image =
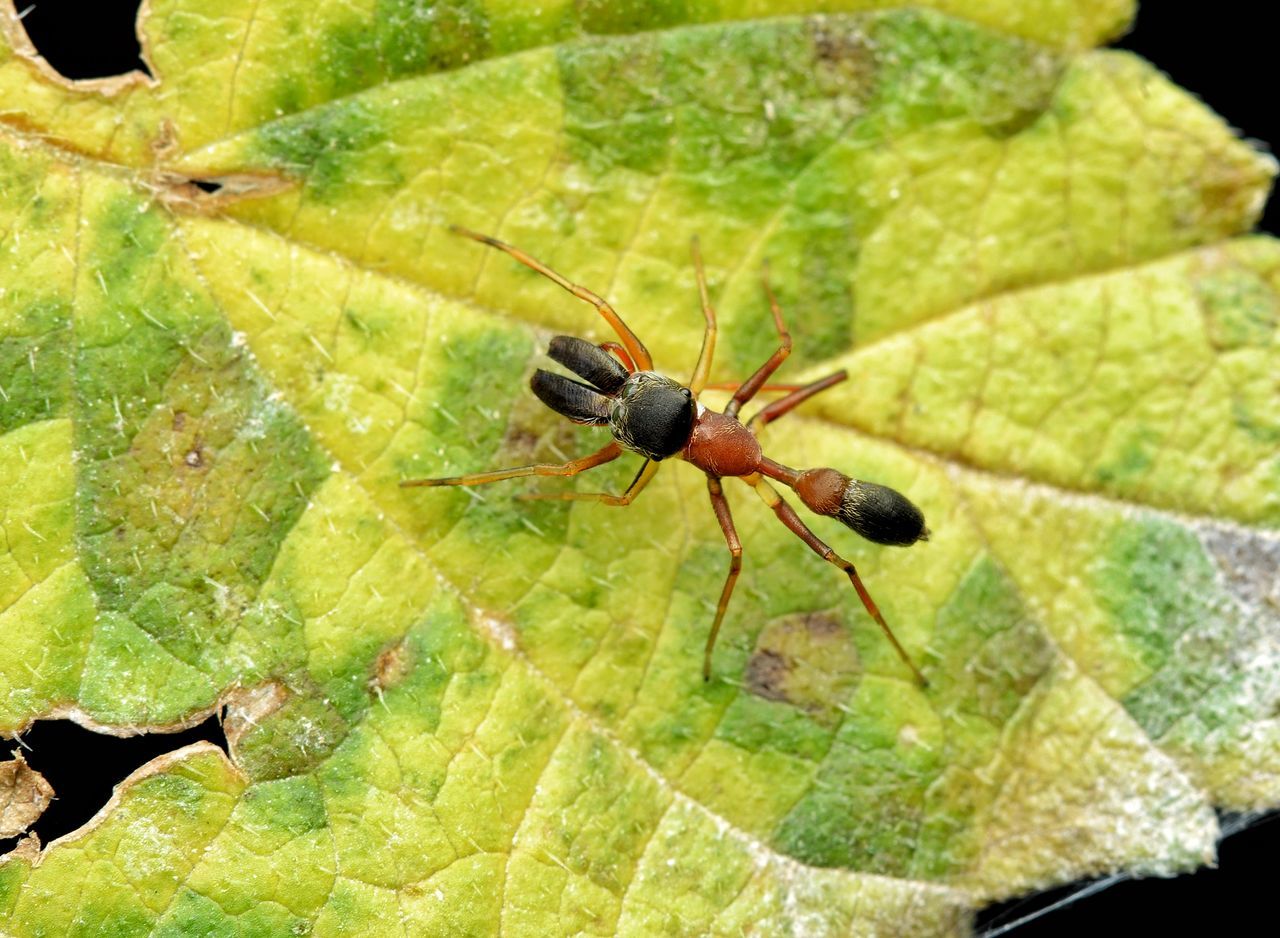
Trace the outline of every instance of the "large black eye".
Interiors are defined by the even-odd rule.
[[[610,414],[610,421],[616,437],[625,446],[657,462],[683,450],[692,431],[696,405],[690,391],[670,379],[650,373],[640,373],[633,376]]]

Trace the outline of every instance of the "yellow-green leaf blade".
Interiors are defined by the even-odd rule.
[[[962,18],[903,10],[683,26],[709,18],[695,3],[632,20],[627,7],[577,7],[565,33],[515,29],[468,65],[466,29],[441,56],[358,74],[387,32],[334,4],[298,35],[301,65],[273,66],[291,10],[218,8],[201,34],[181,6],[159,7],[149,26],[170,39],[158,86],[112,97],[58,88],[13,57],[0,61],[0,82],[36,82],[31,135],[3,131],[4,297],[0,323],[0,465],[20,482],[1,498],[4,728],[59,714],[120,729],[173,728],[227,705],[231,758],[189,750],[145,773],[83,838],[0,864],[0,902],[24,935],[70,923],[172,935],[246,928],[266,933],[612,932],[956,932],[978,900],[1115,868],[1167,874],[1208,861],[1217,831],[1211,807],[1274,804],[1276,678],[1266,655],[1276,618],[1256,582],[1274,545],[1271,241],[1226,241],[1253,223],[1273,167],[1149,67],[1123,55],[1078,52],[1114,27],[1117,6],[1045,4]],[[844,583],[737,488],[730,496],[748,556],[708,684],[698,663],[727,559],[698,474],[674,465],[629,509],[515,501],[521,484],[469,492],[399,489],[399,479],[566,458],[606,439],[559,423],[524,390],[549,326],[604,338],[595,313],[501,257],[443,230],[458,221],[513,239],[614,300],[677,376],[691,365],[700,324],[686,244],[700,232],[724,329],[719,377],[742,377],[775,346],[756,272],[766,255],[798,344],[796,360],[816,375],[847,364],[849,384],[764,435],[768,452],[794,465],[829,465],[900,488],[925,508],[934,538],[904,553],[819,528],[857,567],[932,685],[919,689]],[[345,61],[307,46],[344,16],[368,30]],[[227,179],[226,191],[203,203],[167,172]],[[576,483],[617,491],[637,468],[629,459]],[[289,108],[265,106],[294,69],[306,79]],[[645,35],[583,38],[661,25]]]

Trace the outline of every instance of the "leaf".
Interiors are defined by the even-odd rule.
[[[1168,874],[1212,860],[1215,807],[1264,808],[1280,799],[1275,579],[1280,511],[1276,243],[1248,237],[1275,168],[1143,61],[1091,48],[1125,27],[1130,4],[940,2],[932,12],[850,2],[821,17],[808,4],[576,3],[186,4],[155,2],[141,24],[154,77],[67,84],[33,59],[11,10],[0,60],[0,433],[0,725],[11,735],[45,715],[118,731],[178,728],[225,706],[231,757],[202,744],[150,762],[80,834],[0,863],[0,904],[9,934],[805,934],[958,932],[981,902],[1107,870]],[[847,368],[852,378],[766,433],[767,450],[790,465],[831,465],[911,494],[935,531],[929,544],[899,552],[819,529],[859,570],[932,685],[920,690],[839,579],[758,507],[731,494],[746,563],[707,685],[699,661],[727,557],[695,472],[666,467],[632,510],[514,500],[519,484],[473,492],[400,490],[399,479],[563,458],[603,439],[549,416],[524,390],[549,329],[606,339],[594,312],[506,259],[446,232],[450,222],[502,236],[610,297],[674,375],[691,368],[701,327],[687,244],[700,233],[723,331],[717,379],[742,378],[776,347],[757,276],[765,257],[797,343],[790,378]],[[637,464],[627,460],[579,480],[585,491],[624,486]]]
[[[46,809],[53,795],[52,788],[39,772],[34,771],[26,763],[21,753],[15,753],[11,760],[0,763],[0,837],[12,837],[26,830]]]

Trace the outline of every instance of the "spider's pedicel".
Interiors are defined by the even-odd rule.
[[[896,490],[876,483],[854,480],[833,469],[821,468],[801,472],[793,487],[805,505],[817,514],[836,518],[861,536],[876,543],[894,546],[907,546],[930,537],[923,514],[917,506]]]

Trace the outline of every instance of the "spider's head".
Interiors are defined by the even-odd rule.
[[[642,371],[630,374],[613,399],[608,416],[608,422],[616,440],[628,449],[656,462],[681,452],[688,441],[694,426],[697,405],[691,390],[670,378],[653,372]]]
[[[649,371],[631,373],[603,348],[574,337],[558,336],[551,341],[548,355],[584,379],[587,384],[539,368],[530,380],[533,391],[548,407],[578,423],[609,426],[616,440],[625,447],[657,462],[681,452],[693,429],[697,406],[690,389],[665,376]]]

